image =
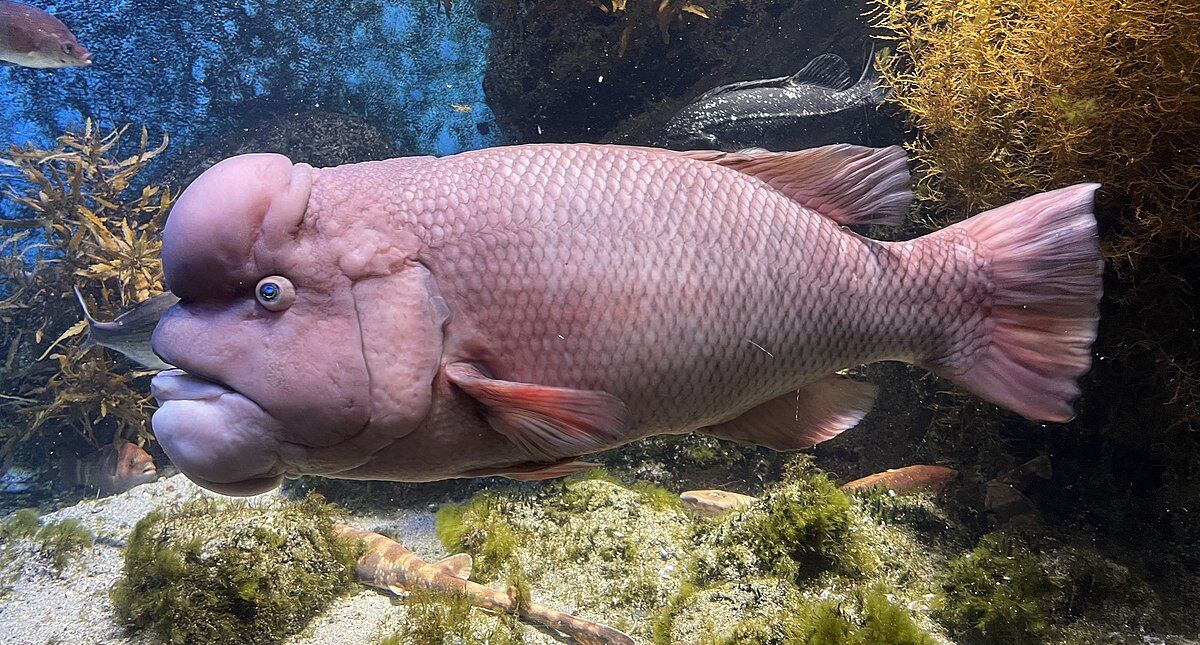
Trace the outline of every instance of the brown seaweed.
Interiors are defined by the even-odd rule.
[[[96,302],[95,310],[108,315],[163,291],[159,232],[173,198],[169,188],[151,184],[139,185],[140,174],[169,145],[166,135],[154,146],[144,128],[138,137],[126,137],[128,126],[105,132],[88,120],[82,130],[63,133],[48,150],[32,146],[10,147],[0,158],[0,163],[17,171],[2,178],[5,197],[20,205],[24,217],[0,221],[0,339],[3,367],[0,377],[0,459],[8,456],[16,446],[35,437],[79,434],[95,446],[98,428],[117,436],[149,438],[148,415],[151,403],[147,388],[134,383],[147,372],[122,360],[113,361],[100,350],[83,347],[84,327],[71,287],[77,286]]]

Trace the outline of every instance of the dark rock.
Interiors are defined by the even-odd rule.
[[[286,155],[294,162],[305,162],[318,168],[400,156],[401,152],[378,128],[356,117],[328,112],[312,111],[256,119],[212,138],[183,153],[165,174],[164,183],[182,189],[210,166],[228,157],[248,153],[277,153]]]

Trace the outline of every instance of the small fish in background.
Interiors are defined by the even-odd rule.
[[[454,111],[464,113],[468,113],[472,111],[472,107],[470,105],[455,103],[451,103],[450,106]]]
[[[121,493],[141,484],[154,481],[157,477],[157,469],[151,456],[138,445],[117,437],[112,443],[89,455],[79,459],[70,457],[63,460],[60,466],[60,476],[63,482],[71,487],[81,487],[97,491],[104,496]]]
[[[891,469],[863,477],[844,484],[840,488],[847,491],[862,490],[877,486],[893,491],[898,494],[906,494],[927,491],[937,494],[942,493],[950,483],[954,481],[958,475],[958,471],[948,467],[933,465],[913,465],[895,469]]]
[[[159,319],[167,309],[180,301],[172,292],[165,292],[138,303],[111,322],[98,322],[91,316],[81,292],[75,287],[75,293],[87,326],[88,335],[81,349],[96,345],[103,346],[118,352],[140,365],[152,370],[168,370],[174,367],[162,361],[151,349],[151,338]]]
[[[634,641],[627,635],[613,628],[566,614],[534,602],[520,602],[514,590],[500,591],[469,581],[473,561],[468,554],[457,554],[431,564],[397,542],[385,536],[345,525],[337,525],[336,529],[343,538],[364,542],[365,552],[356,564],[356,579],[361,584],[403,595],[415,590],[424,590],[462,594],[472,605],[499,613],[517,613],[523,618],[567,635],[577,643],[592,644],[632,645]]]
[[[0,60],[26,67],[42,69],[89,66],[91,54],[61,21],[40,9],[24,4],[7,0],[0,0]]]
[[[687,491],[681,494],[680,499],[685,507],[700,515],[707,517],[719,517],[735,510],[739,510],[747,507],[758,501],[757,497],[722,490],[710,489]]]
[[[836,54],[829,53],[819,56],[794,75],[733,83],[706,92],[678,112],[666,125],[663,146],[677,150],[708,149],[735,151],[748,148],[799,149],[834,143],[864,143],[861,132],[866,126],[863,109],[876,107],[887,95],[887,90],[878,88],[871,57],[856,83],[852,78],[846,61]]]
[[[994,478],[985,484],[985,506],[994,517],[999,525],[1014,528],[1032,528],[1041,524],[1041,515],[1032,500],[1024,492],[1039,479],[1048,480],[1054,475],[1048,456],[1042,455],[1030,460],[1010,471]]]

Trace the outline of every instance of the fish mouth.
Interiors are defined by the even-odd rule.
[[[180,369],[162,371],[154,377],[151,384],[152,394],[160,406],[151,419],[155,435],[170,461],[198,485],[226,495],[250,495],[265,492],[277,486],[288,469],[280,453],[285,450],[278,439],[283,433],[283,427],[256,402],[221,383],[196,376]]]
[[[158,402],[160,406],[164,405],[169,401],[208,401],[215,400],[222,396],[230,394],[242,396],[234,390],[218,382],[201,378],[177,368],[161,371],[152,379],[151,388],[152,395]]]

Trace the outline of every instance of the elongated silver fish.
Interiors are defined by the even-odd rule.
[[[733,83],[707,91],[685,107],[668,122],[665,129],[665,146],[674,149],[716,149],[731,151],[757,147],[776,148],[779,141],[787,141],[787,147],[808,147],[840,142],[854,142],[861,136],[855,133],[865,126],[862,109],[876,106],[886,97],[886,91],[876,88],[877,80],[869,61],[857,82],[852,79],[847,62],[835,53],[820,55],[794,75]]]
[[[110,322],[99,322],[92,317],[79,290],[75,287],[74,291],[87,324],[87,338],[84,343],[83,348],[100,345],[119,352],[140,365],[153,370],[167,370],[173,367],[160,359],[151,349],[151,337],[158,322],[165,311],[178,302],[179,298],[170,292],[165,292],[139,303]]]

